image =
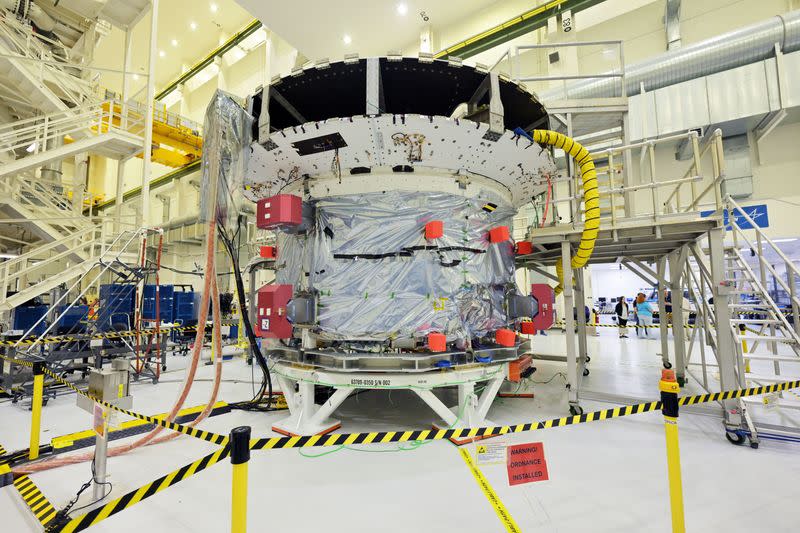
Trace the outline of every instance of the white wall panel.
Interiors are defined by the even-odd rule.
[[[795,52],[784,56],[784,66],[785,86],[788,96],[788,106],[800,106],[800,52]]]
[[[657,134],[657,120],[655,110],[655,93],[650,92],[648,93],[641,93],[628,99],[629,111],[629,127],[631,140],[637,140],[649,137],[655,137]]]
[[[709,106],[706,96],[706,78],[701,78],[665,87],[655,91],[655,102],[659,135],[665,135],[703,125],[709,124]]]
[[[768,98],[766,71],[764,61],[730,70],[707,76],[708,99],[711,123],[719,123],[738,118],[768,113],[770,109]]]

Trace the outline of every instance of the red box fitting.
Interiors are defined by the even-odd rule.
[[[446,335],[441,333],[429,333],[427,337],[428,345],[431,352],[442,352],[446,351]]]
[[[516,334],[514,331],[507,329],[498,329],[495,333],[495,342],[500,345],[510,347],[515,345],[516,341]]]
[[[521,241],[516,244],[516,255],[527,255],[533,253],[533,247],[532,242],[528,241]]]
[[[299,196],[288,194],[279,194],[266,199],[262,199],[257,202],[257,213],[256,224],[259,229],[271,229],[289,226],[299,226],[302,222],[302,200]]]
[[[529,335],[536,335],[536,330],[533,321],[522,321],[520,327],[521,333]]]
[[[270,259],[275,259],[277,254],[276,248],[272,246],[260,246],[260,257]]]
[[[435,220],[428,222],[425,226],[425,238],[429,240],[440,238],[443,236],[443,221],[439,220]]]
[[[532,324],[536,330],[546,330],[551,328],[554,322],[554,305],[555,297],[553,288],[546,284],[531,284],[531,296],[538,302],[538,313],[533,318]]]
[[[293,295],[293,285],[267,284],[258,290],[256,301],[256,309],[255,332],[256,336],[264,338],[290,339],[293,333],[293,327],[286,317],[286,308]]]
[[[507,241],[510,239],[510,235],[508,226],[498,226],[489,230],[489,241],[492,243],[499,243]]]

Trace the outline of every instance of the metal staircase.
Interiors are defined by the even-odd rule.
[[[42,112],[52,112],[65,110],[99,100],[95,94],[93,85],[77,75],[79,71],[69,61],[71,51],[61,43],[49,40],[41,35],[33,33],[29,25],[20,22],[10,15],[0,17],[0,79],[4,80],[0,92],[9,106],[16,111],[19,117]]]
[[[82,215],[85,197],[82,187],[73,188],[57,179],[50,179],[51,172],[37,171],[74,155],[90,151],[116,159],[127,158],[142,150],[144,118],[140,113],[133,113],[125,106],[109,101],[23,120],[0,126],[0,145],[20,157],[0,167],[0,212],[4,213],[2,224],[14,224],[28,229],[43,242],[21,255],[0,265],[0,311],[9,309],[86,272],[107,240],[111,230],[100,226],[101,218]]]
[[[11,175],[34,169],[89,151],[115,159],[127,158],[143,149],[144,116],[131,112],[127,107],[108,101],[26,119],[0,126],[0,148],[15,154],[18,158],[0,167],[0,177]]]
[[[745,386],[760,386],[797,378],[800,373],[800,327],[798,323],[798,311],[800,303],[796,293],[796,279],[800,272],[797,267],[772,240],[768,238],[746,211],[732,199],[727,198],[729,225],[734,238],[734,246],[726,249],[726,275],[733,297],[731,301],[732,328],[741,342],[737,347],[738,370]],[[776,396],[761,402],[767,405],[773,402],[787,408],[800,409],[800,404],[796,397],[789,399]],[[786,269],[784,273],[779,272],[767,256],[776,256]],[[751,251],[752,261],[748,261],[747,254]],[[769,291],[770,283],[776,288]]]

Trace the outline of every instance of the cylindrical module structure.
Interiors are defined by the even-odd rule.
[[[526,319],[541,328],[552,324],[552,289],[518,288],[515,283],[515,253],[530,253],[531,245],[515,247],[512,222],[518,209],[546,191],[555,167],[549,147],[536,143],[527,131],[547,128],[548,116],[536,97],[521,86],[492,72],[451,62],[393,57],[324,62],[277,79],[248,98],[247,107],[253,126],[241,131],[235,110],[229,110],[231,128],[221,139],[221,166],[235,168],[244,160],[243,183],[227,183],[222,192],[241,186],[247,198],[257,203],[256,226],[276,232],[276,241],[265,259],[275,268],[275,282],[260,288],[252,300],[255,333],[262,338],[281,391],[286,395],[291,415],[272,428],[286,434],[324,433],[339,426],[329,417],[355,388],[407,388],[417,393],[448,426],[486,424],[486,414],[507,375],[522,373],[522,365],[510,368],[530,346],[518,333]],[[458,385],[459,405],[451,409],[430,392],[434,387]],[[315,384],[336,388],[322,406],[315,403]],[[476,382],[487,382],[479,401],[473,387]]]
[[[520,319],[538,314],[538,301],[516,288],[512,221],[517,209],[543,192],[555,167],[549,151],[518,131],[547,126],[547,114],[535,96],[521,86],[495,74],[447,62],[405,58],[373,58],[321,64],[275,81],[248,99],[248,110],[255,120],[244,186],[247,196],[258,203],[257,225],[277,232],[276,283],[259,291],[255,326],[260,336],[273,339],[269,355],[280,361],[303,362],[341,370],[427,370],[477,361],[513,360],[520,354],[521,342],[513,333]]]
[[[314,200],[314,224],[306,234],[285,234],[278,242],[282,266],[277,273],[277,282],[299,287],[304,284],[315,292],[318,305],[316,334],[319,340],[335,346],[371,351],[423,345],[428,334],[441,333],[461,351],[470,348],[472,339],[485,337],[498,329],[511,326],[504,310],[507,292],[515,292],[513,243],[508,236],[514,210],[499,198],[473,198],[446,193],[387,190],[383,192],[327,197]],[[439,236],[425,235],[432,223],[442,230]],[[491,231],[506,233],[504,237],[491,242]]]

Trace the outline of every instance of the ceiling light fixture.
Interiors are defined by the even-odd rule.
[[[159,57],[164,58],[166,54],[165,51],[161,50],[159,52]]]
[[[197,24],[193,21],[191,22],[190,22],[189,26],[192,31],[195,31],[197,28]]]
[[[171,44],[173,47],[177,47],[179,43],[177,39],[173,39],[171,40]]]
[[[780,239],[773,239],[774,244],[775,243],[778,243],[793,242],[797,240],[797,238],[784,238]]]
[[[396,10],[399,15],[404,16],[408,13],[408,8],[407,4],[403,3],[401,3],[396,6]]]
[[[347,34],[346,33],[343,37],[343,41],[345,45],[347,45],[351,44],[352,40],[352,38]]]
[[[139,76],[138,74],[133,74],[133,79],[134,81],[138,81],[140,77]]]
[[[218,7],[216,3],[211,3],[210,5],[210,9],[212,13],[216,13],[218,11]]]

